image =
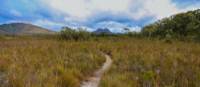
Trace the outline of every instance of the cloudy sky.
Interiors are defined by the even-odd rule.
[[[121,32],[124,27],[127,27],[134,31],[138,31],[144,26],[155,21],[169,16],[180,12],[184,12],[190,10],[194,10],[200,8],[200,0],[0,0],[1,5],[0,10],[0,24],[8,23],[19,22],[31,23],[37,25],[57,31],[63,26],[78,27],[82,27],[86,28],[91,31],[96,29],[105,27],[110,28],[114,32]]]

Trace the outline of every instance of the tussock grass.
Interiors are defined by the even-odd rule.
[[[18,40],[13,40],[1,41],[0,44],[1,49],[0,50],[0,82],[2,87],[78,87],[81,81],[93,71],[100,67],[101,65],[105,60],[101,55],[96,48],[96,45],[89,42],[85,42],[81,43],[70,41],[45,40],[28,40],[16,39]]]
[[[144,39],[124,39],[122,40],[116,41],[115,43],[109,42],[104,43],[105,46],[109,46],[113,56],[113,65],[110,71],[106,75],[103,80],[100,87],[199,87],[200,75],[199,70],[200,72],[200,58],[199,60],[200,54],[199,55],[200,49],[200,44],[191,42],[188,43],[184,42],[175,41],[171,43],[166,43],[165,41],[153,40],[155,41]]]
[[[79,87],[82,80],[86,79],[89,76],[97,69],[99,69],[105,60],[104,56],[101,55],[100,50],[104,52],[110,52],[113,60],[113,64],[110,70],[106,73],[101,82],[100,87],[198,87],[200,80],[200,53],[200,43],[188,42],[172,41],[169,43],[165,41],[144,39],[140,38],[118,37],[111,37],[109,38],[103,37],[101,38],[97,38],[93,40],[81,41],[70,41],[72,40],[65,41],[61,41],[53,39],[20,39],[4,40],[0,40],[0,79],[1,87]]]

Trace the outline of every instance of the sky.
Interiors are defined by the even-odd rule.
[[[109,28],[113,32],[122,32],[125,27],[130,29],[132,31],[140,31],[142,27],[149,24],[161,19],[177,13],[184,12],[191,10],[195,10],[200,8],[200,0],[0,0],[1,5],[0,8],[0,24],[21,22],[24,23],[30,23],[36,25],[56,31],[60,31],[61,27],[66,26],[74,28],[84,28],[89,31],[93,31],[99,28]]]

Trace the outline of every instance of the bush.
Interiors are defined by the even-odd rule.
[[[63,29],[59,34],[59,38],[62,40],[77,40],[75,41],[80,40],[86,40],[90,39],[91,35],[90,32],[85,31],[87,30],[82,29],[74,30],[70,28],[63,28]]]

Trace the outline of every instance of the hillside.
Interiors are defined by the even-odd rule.
[[[200,36],[200,9],[192,11],[191,11],[174,15],[168,18],[165,18],[154,23],[146,26],[143,28],[142,33],[147,36],[151,37],[168,38],[185,39],[197,40]]]
[[[55,32],[49,30],[35,25],[22,23],[12,23],[10,24],[6,24],[0,25],[0,34],[16,35],[26,35],[41,34],[51,34]]]

